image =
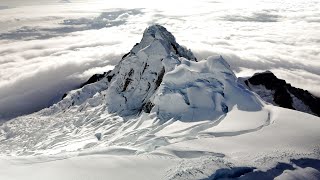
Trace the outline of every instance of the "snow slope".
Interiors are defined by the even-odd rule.
[[[126,54],[117,66],[100,80],[69,93],[63,100],[49,108],[33,114],[16,118],[0,126],[0,179],[172,179],[195,179],[244,178],[255,179],[260,176],[268,179],[290,177],[297,173],[303,177],[307,174],[315,178],[319,178],[320,121],[318,117],[265,104],[259,97],[241,85],[222,56],[214,56],[198,62],[191,51],[179,45],[171,33],[159,25],[153,25],[146,29],[140,43],[134,46],[130,52]]]
[[[40,155],[18,156],[1,156],[0,165],[0,179],[110,179],[213,179],[218,179],[218,177],[237,177],[241,175],[241,179],[272,179],[278,177],[282,179],[287,176],[297,177],[301,179],[319,179],[320,162],[319,157],[319,118],[311,115],[277,107],[266,106],[271,115],[270,120],[263,124],[255,122],[263,114],[242,111],[234,109],[217,125],[203,131],[196,138],[186,139],[159,147],[152,151],[143,153],[131,148],[127,145],[120,147],[104,146],[97,148],[90,148],[80,151],[76,150],[72,152],[62,152],[49,155],[50,150]],[[180,138],[190,136],[192,130],[210,122],[203,122],[197,125],[177,121],[160,131],[170,137]],[[67,144],[73,144],[70,140]]]

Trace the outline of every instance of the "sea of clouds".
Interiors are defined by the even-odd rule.
[[[0,3],[0,119],[8,119],[19,115],[31,113],[49,106],[61,99],[64,93],[77,87],[95,73],[100,73],[110,70],[134,44],[140,41],[144,29],[149,25],[157,23],[163,25],[176,36],[177,42],[191,49],[200,60],[212,55],[220,54],[229,62],[238,76],[248,76],[266,70],[270,70],[293,85],[308,90],[316,95],[320,96],[320,1],[316,0],[303,1],[299,0],[214,0],[174,1],[164,0],[155,2],[138,0],[133,2],[121,0],[111,3],[102,1],[86,2],[62,1],[58,3],[25,5],[19,4],[12,6]]]

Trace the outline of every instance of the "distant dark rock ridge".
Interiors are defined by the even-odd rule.
[[[249,87],[249,89],[257,93],[260,97],[268,102],[278,106],[295,110],[301,111],[319,116],[320,118],[320,98],[313,95],[306,90],[294,87],[284,81],[286,80],[278,79],[271,71],[265,71],[267,72],[253,74],[253,76],[244,80],[245,84]],[[260,89],[262,85],[266,90]],[[268,91],[272,91],[268,93],[263,91]]]

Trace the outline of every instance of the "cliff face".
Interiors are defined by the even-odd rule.
[[[287,83],[285,80],[279,79],[270,71],[266,71],[266,72],[254,74],[253,76],[244,80],[245,84],[249,87],[249,89],[257,93],[261,98],[270,103],[282,107],[287,108],[304,112],[320,116],[320,98],[316,97],[307,91],[299,88],[294,87]]]

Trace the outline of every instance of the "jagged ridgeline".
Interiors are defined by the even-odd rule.
[[[250,90],[256,93],[265,101],[274,105],[282,107],[300,111],[319,116],[320,118],[320,98],[313,95],[309,92],[305,90],[298,88],[292,86],[282,79],[278,79],[272,72],[266,70],[266,72],[254,74],[251,78],[240,78],[246,85]]]
[[[260,101],[250,92],[237,83],[237,79],[226,61],[220,56],[210,57],[205,60],[198,61],[191,51],[180,45],[176,41],[173,35],[165,28],[159,25],[154,25],[147,28],[144,32],[141,42],[136,44],[129,53],[125,54],[120,62],[113,70],[103,74],[95,75],[86,82],[81,89],[70,92],[63,100],[52,107],[45,113],[53,113],[59,111],[64,111],[77,106],[79,111],[83,111],[89,106],[96,106],[104,102],[106,111],[123,116],[135,115],[142,112],[151,113],[155,112],[160,119],[168,119],[172,118],[187,120],[215,119],[225,114],[236,105],[241,109],[252,111],[256,111],[261,109]]]

